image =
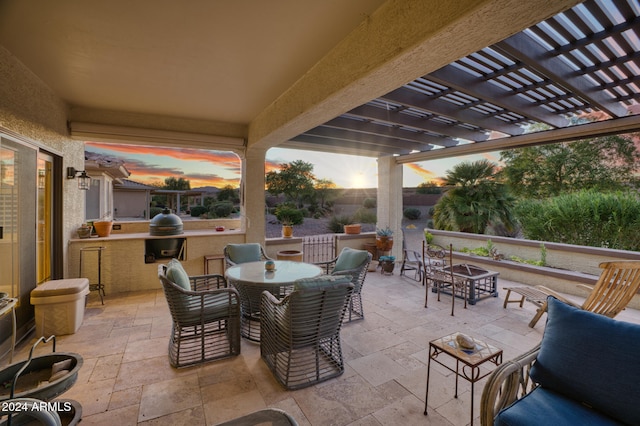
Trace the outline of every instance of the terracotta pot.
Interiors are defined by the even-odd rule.
[[[109,237],[112,229],[113,223],[112,221],[96,221],[93,225],[95,230],[99,237]]]
[[[380,236],[382,237],[376,237],[376,245],[379,251],[389,251],[392,249],[393,245],[393,237]]]
[[[303,252],[298,250],[282,250],[277,252],[277,259],[280,260],[284,260],[302,262],[303,258]]]
[[[344,233],[347,234],[360,234],[361,230],[361,225],[359,224],[347,224],[349,225],[344,225]]]
[[[282,228],[282,236],[285,238],[291,238],[293,235],[293,227],[291,226],[283,225]]]

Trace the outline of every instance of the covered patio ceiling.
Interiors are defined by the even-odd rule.
[[[296,1],[292,0],[217,2],[194,0],[186,7],[179,2],[110,0],[96,2],[21,0],[0,0],[0,44],[46,84],[55,96],[67,104],[71,137],[81,140],[217,149],[268,149],[275,146],[377,157],[395,155],[399,163],[454,156],[640,129],[640,8],[638,0],[530,0],[462,0],[454,2],[415,0]],[[578,125],[586,114],[601,121]]]
[[[329,150],[372,156],[397,155],[400,162],[449,156],[454,152],[469,153],[571,139],[576,137],[636,130],[640,128],[640,24],[640,8],[637,0],[589,0],[508,38],[460,59],[292,138],[283,147]],[[600,120],[610,121],[578,130],[569,127]],[[549,130],[534,137],[528,133]]]

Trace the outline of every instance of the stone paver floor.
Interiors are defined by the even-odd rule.
[[[544,328],[545,316],[533,330],[527,326],[534,313],[534,306],[526,302],[523,309],[514,304],[503,310],[504,287],[518,284],[499,279],[500,297],[484,299],[464,310],[460,299],[456,299],[455,316],[450,316],[451,298],[445,294],[439,303],[435,294],[429,293],[429,308],[424,307],[425,290],[421,284],[400,275],[397,267],[393,276],[382,275],[377,271],[368,273],[363,290],[366,319],[343,325],[342,335],[346,372],[338,378],[302,390],[287,391],[278,384],[260,357],[259,345],[242,339],[242,354],[235,358],[177,370],[168,365],[167,349],[171,320],[162,290],[106,296],[104,307],[95,293],[91,294],[82,326],[76,334],[57,337],[57,351],[81,353],[84,361],[77,383],[61,397],[78,400],[83,408],[83,425],[211,425],[266,407],[276,407],[287,411],[302,425],[465,425],[469,423],[470,385],[461,379],[459,399],[454,398],[454,377],[448,370],[432,364],[428,417],[423,415],[429,341],[457,331],[472,335],[504,350],[505,362],[540,342]],[[35,337],[18,345],[15,360],[26,359]],[[485,378],[476,385],[475,423],[479,425],[479,404]],[[640,323],[640,312],[628,309],[617,318]],[[48,353],[52,349],[41,344],[36,353]]]

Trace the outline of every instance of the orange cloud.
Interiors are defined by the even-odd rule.
[[[437,176],[431,171],[424,168],[416,163],[409,163],[405,165],[412,171],[426,181],[429,181],[439,185],[443,185],[443,179]]]
[[[186,148],[174,148],[109,144],[94,142],[86,142],[86,148],[89,152],[92,148],[109,151],[109,156],[114,157],[122,161],[127,169],[131,172],[133,181],[148,184],[163,184],[165,178],[170,177],[183,178],[190,181],[192,188],[207,186],[223,187],[227,185],[238,187],[240,182],[241,164],[239,157],[233,152],[201,150]],[[238,178],[225,178],[215,173],[202,173],[184,172],[181,168],[161,166],[132,158],[133,155],[163,156],[170,158],[210,164],[201,167],[206,170],[213,168],[227,170],[236,174]]]

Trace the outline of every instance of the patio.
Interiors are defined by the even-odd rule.
[[[523,309],[513,305],[503,310],[504,287],[518,283],[499,279],[500,297],[485,299],[465,310],[457,299],[455,317],[450,316],[451,297],[444,295],[439,303],[431,293],[428,308],[424,309],[424,289],[420,284],[399,275],[399,268],[389,277],[370,271],[364,288],[365,320],[343,325],[342,332],[346,371],[341,377],[303,390],[287,391],[280,387],[260,358],[259,345],[242,339],[242,354],[238,357],[191,368],[176,370],[169,366],[167,348],[171,319],[161,290],[107,296],[103,307],[97,294],[91,293],[82,327],[76,334],[58,337],[57,350],[80,353],[85,359],[78,381],[63,397],[78,400],[83,406],[83,425],[187,424],[192,425],[215,424],[266,407],[276,407],[287,411],[302,425],[392,425],[403,424],[464,425],[469,423],[469,384],[461,379],[460,397],[454,400],[454,377],[442,367],[432,364],[428,418],[423,415],[427,364],[427,348],[430,340],[458,331],[472,335],[504,350],[504,362],[533,347],[542,337],[544,320],[533,330],[526,325],[534,314],[534,306],[528,302]],[[17,348],[15,360],[26,359],[34,337]],[[640,323],[640,312],[628,309],[617,318]],[[475,423],[479,424],[479,402],[485,379],[476,386]],[[41,345],[37,352],[51,352],[50,345]]]

